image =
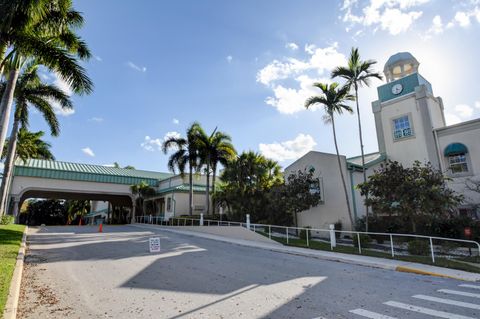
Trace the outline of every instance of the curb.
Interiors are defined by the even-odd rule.
[[[470,281],[472,280],[467,280],[464,278],[453,276],[438,273],[425,271],[413,268],[402,266],[396,266],[395,271],[408,273],[412,273],[422,275],[434,276],[437,277],[454,279],[464,281]]]
[[[225,242],[236,245],[245,246],[277,252],[288,254],[313,258],[362,266],[395,271],[423,275],[452,279],[471,282],[476,282],[480,281],[477,274],[465,272],[466,276],[458,275],[459,276],[445,274],[440,272],[429,271],[416,268],[410,266],[402,265],[402,263],[384,263],[381,258],[371,257],[379,260],[355,260],[342,253],[335,253],[335,255],[323,254],[316,254],[312,252],[307,248],[296,248],[296,251],[285,249],[286,246],[270,246],[248,242],[248,240],[241,241],[233,240],[217,235],[205,234],[192,231],[174,229],[153,225],[145,225],[135,223],[137,224],[131,224],[131,226],[143,228],[145,229],[158,228],[168,232],[171,232],[180,234]],[[476,275],[478,279],[470,278],[467,274]],[[452,270],[449,268],[444,268],[447,270]]]
[[[16,264],[10,284],[9,292],[3,315],[3,319],[15,319],[17,315],[18,305],[20,294],[21,282],[24,264],[25,255],[26,249],[26,241],[28,229],[26,225],[23,235],[17,258]]]

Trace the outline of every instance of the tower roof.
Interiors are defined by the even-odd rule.
[[[418,71],[419,62],[417,60],[411,53],[407,52],[400,52],[391,56],[387,61],[384,67],[384,73],[388,83],[399,78],[409,75]]]

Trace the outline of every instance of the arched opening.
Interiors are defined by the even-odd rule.
[[[129,194],[104,194],[83,192],[67,191],[60,191],[40,189],[29,189],[22,192],[19,197],[13,197],[10,202],[11,210],[17,218],[18,222],[30,225],[50,224],[54,224],[58,225],[72,223],[79,223],[81,218],[83,224],[111,223],[122,224],[129,223],[134,212],[133,205],[133,197]],[[101,202],[106,203],[107,207],[106,211],[95,214],[96,212],[92,211],[93,203],[98,203]],[[80,203],[82,202],[88,203],[88,211],[75,211],[76,207],[72,207],[72,203]],[[32,206],[30,210],[26,203]]]

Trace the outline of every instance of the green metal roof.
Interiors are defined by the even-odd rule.
[[[14,174],[16,176],[24,176],[57,179],[68,180],[98,182],[105,183],[126,184],[130,185],[137,184],[143,181],[147,182],[150,186],[156,186],[160,180],[163,180],[174,176],[174,174],[139,170],[120,168],[98,165],[76,163],[34,159],[28,159],[25,163],[21,160],[16,160]]]
[[[468,149],[467,148],[464,144],[460,143],[451,143],[445,148],[444,152],[444,156],[446,156],[462,154],[468,153]]]
[[[378,152],[374,153],[364,154],[365,160],[365,168],[369,168],[370,167],[386,160],[386,155],[383,153]],[[355,157],[347,158],[346,160],[349,168],[355,168],[362,169],[362,160],[361,156],[357,156]]]

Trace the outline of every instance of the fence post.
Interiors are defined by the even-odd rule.
[[[309,234],[310,232],[308,228],[306,230],[306,239],[307,247],[309,247]]]
[[[253,231],[256,232],[256,226],[257,225],[253,224]]]
[[[358,242],[359,254],[362,254],[361,245],[360,237],[360,233],[357,232],[357,238]]]
[[[184,219],[184,226],[186,226],[186,219]]]
[[[431,250],[432,262],[435,263],[434,250],[433,244],[432,237],[428,238],[430,239],[430,246]]]
[[[220,226],[220,222],[218,220],[217,222],[217,226]]]
[[[330,232],[329,230],[330,238],[331,250],[333,250],[336,246],[336,238],[334,228],[334,224],[330,224],[329,226]]]
[[[390,233],[391,252],[392,256],[393,259],[395,255],[394,254],[393,238],[393,237]]]
[[[250,229],[250,214],[246,214],[246,227],[249,231]]]
[[[271,239],[271,225],[269,225],[269,239]]]
[[[208,226],[210,226],[210,220],[208,220]]]
[[[289,238],[288,227],[286,227],[286,241],[288,245],[289,243]]]
[[[204,216],[202,212],[200,215],[200,226],[203,226],[204,222]]]

